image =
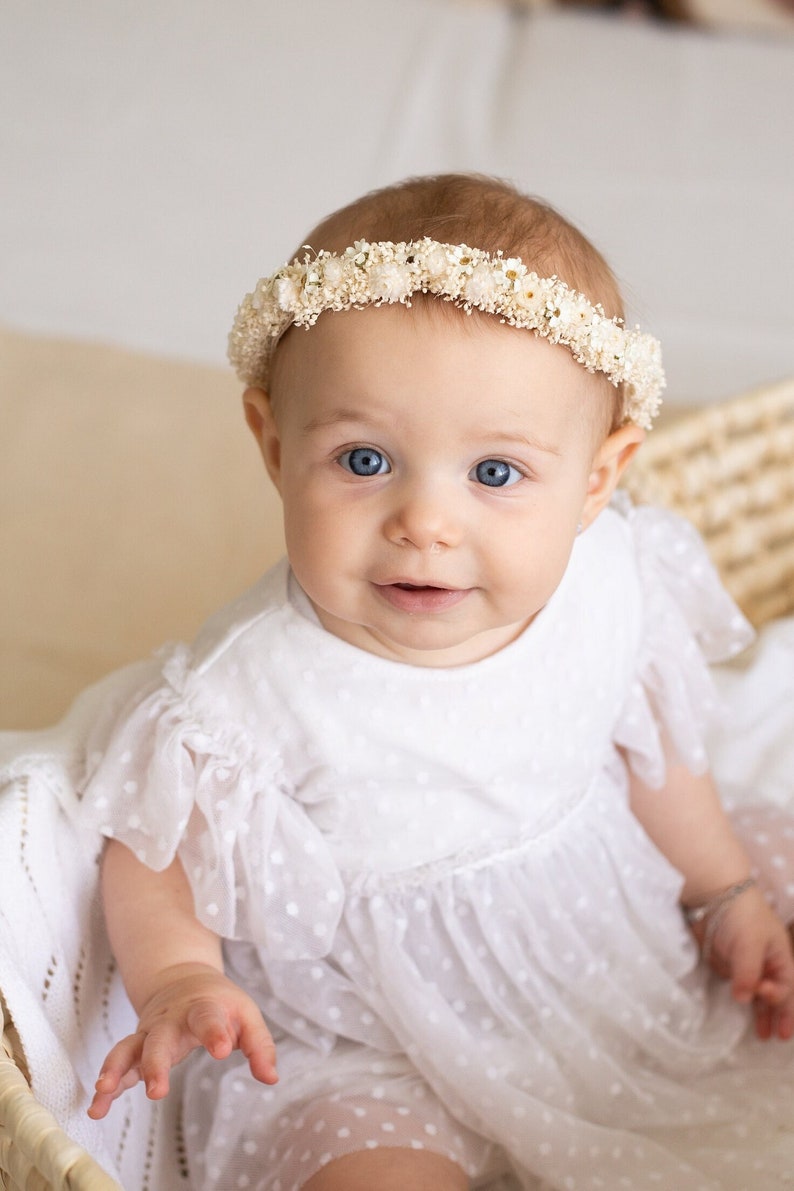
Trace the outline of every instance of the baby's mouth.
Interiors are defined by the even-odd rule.
[[[461,602],[468,594],[468,589],[459,589],[427,584],[414,584],[404,580],[392,583],[374,585],[377,591],[383,599],[393,607],[410,614],[441,612],[453,607]]]

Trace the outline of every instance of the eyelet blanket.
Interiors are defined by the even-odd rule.
[[[100,1065],[111,1044],[135,1028],[136,1017],[123,989],[105,933],[98,890],[98,863],[103,840],[74,827],[75,778],[82,759],[88,727],[113,698],[122,698],[144,678],[149,665],[136,665],[87,690],[60,725],[44,732],[0,733],[0,986],[21,1039],[35,1095],[74,1140],[80,1143],[129,1191],[165,1191],[185,1185],[179,1122],[181,1070],[175,1073],[174,1095],[157,1106],[146,1100],[141,1085],[126,1096],[102,1124],[90,1120],[85,1113]]]

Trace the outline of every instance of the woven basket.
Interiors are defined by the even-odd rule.
[[[729,590],[756,627],[776,616],[794,612],[794,378],[668,423],[651,434],[628,474],[625,485],[636,501],[664,504],[688,517],[701,532]],[[119,1185],[61,1130],[54,1118],[35,1101],[28,1082],[22,1050],[0,995],[0,1025],[4,1026],[0,1054],[0,1187],[18,1191],[120,1191]]]
[[[636,501],[664,505],[686,516],[699,529],[725,585],[750,621],[757,627],[778,616],[794,612],[794,377],[681,418],[652,432],[626,474],[625,486]]]
[[[17,1034],[7,1016],[5,1005],[0,995],[0,1024],[3,1028],[0,1050],[0,1187],[15,1191],[121,1191],[120,1185],[101,1168],[90,1155],[64,1133],[53,1116],[37,1103],[30,1089],[23,1054]]]

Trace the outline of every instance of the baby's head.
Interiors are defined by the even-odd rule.
[[[464,244],[507,259],[518,258],[541,278],[556,276],[600,306],[609,317],[624,317],[623,303],[616,280],[604,258],[576,228],[545,203],[522,194],[507,182],[482,176],[454,174],[413,179],[366,195],[324,219],[310,234],[306,243],[339,254],[356,241],[414,242],[426,238],[453,245]],[[623,385],[615,386],[599,374],[594,391],[600,393],[599,405],[610,430],[623,419]],[[461,310],[432,296],[428,300],[441,318],[460,318]],[[472,312],[475,318],[481,313],[475,306]]]
[[[318,224],[296,262],[263,281],[241,306],[230,343],[231,356],[247,385],[245,413],[283,500],[288,553],[295,573],[326,629],[368,651],[420,665],[458,665],[487,656],[511,641],[546,603],[565,571],[575,537],[603,509],[654,411],[662,379],[655,342],[623,328],[620,292],[604,259],[577,230],[549,207],[494,179],[455,175],[417,179],[367,195]]]
[[[570,348],[595,377],[594,398],[583,412],[613,430],[626,419],[648,428],[657,409],[663,382],[657,344],[649,337],[617,327],[625,315],[619,287],[605,259],[579,230],[546,203],[523,194],[504,181],[477,175],[456,174],[416,178],[370,193],[328,216],[310,232],[292,265],[263,280],[241,306],[230,340],[230,354],[241,378],[264,387],[278,399],[279,345],[294,323],[308,328],[322,310],[339,309],[344,305],[399,301],[421,306],[429,289],[431,306],[443,317],[460,317],[461,309],[476,318],[483,309],[523,326]],[[328,285],[326,280],[339,276],[341,256],[350,273],[354,246],[366,241],[368,245],[413,246],[429,240],[448,246],[466,245],[506,266],[517,262],[532,279],[559,279],[562,285],[531,288],[507,268],[488,273],[487,263],[473,260],[466,269],[447,269],[446,274],[428,278],[435,262],[413,255],[406,270],[406,252],[371,258],[364,267],[356,260],[357,271],[369,283],[353,297],[348,279]],[[507,286],[513,289],[510,309],[499,305]],[[497,289],[496,302],[483,289]],[[408,276],[386,278],[388,270]]]

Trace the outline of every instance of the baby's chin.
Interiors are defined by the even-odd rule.
[[[404,613],[404,623],[395,626],[371,621],[364,624],[339,617],[313,603],[317,616],[324,628],[335,637],[369,654],[398,663],[427,668],[451,668],[474,664],[496,654],[516,640],[533,621],[537,613],[529,614],[518,621],[484,628],[479,631],[462,631],[451,625],[437,623],[442,613]]]

